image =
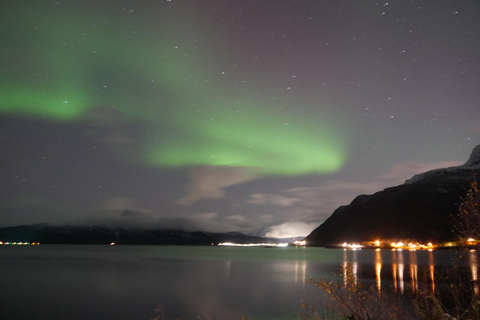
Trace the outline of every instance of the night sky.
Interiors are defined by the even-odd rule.
[[[474,147],[480,143],[480,1],[379,1],[204,0],[43,1],[1,0],[0,15],[0,227],[38,223],[73,224],[217,231],[250,231],[270,226],[266,235],[282,237],[307,235],[339,206],[349,204],[358,194],[369,194],[404,182],[418,172],[465,163]]]

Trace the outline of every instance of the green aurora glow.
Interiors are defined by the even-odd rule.
[[[292,109],[286,101],[275,103],[269,99],[218,81],[209,70],[216,68],[208,58],[211,52],[204,52],[192,45],[191,35],[184,31],[174,42],[166,27],[152,35],[143,30],[133,32],[133,25],[111,19],[107,22],[84,17],[81,12],[72,14],[61,11],[54,13],[55,19],[42,20],[43,8],[34,20],[28,14],[7,26],[23,33],[23,39],[9,39],[8,43],[16,44],[2,51],[0,58],[6,71],[0,80],[0,112],[4,114],[24,114],[34,117],[43,117],[58,121],[86,121],[91,110],[100,106],[110,106],[122,114],[124,121],[140,123],[151,133],[143,138],[143,161],[150,164],[168,167],[176,167],[200,165],[249,167],[262,174],[289,175],[333,172],[340,169],[346,157],[346,145],[333,118],[289,113],[283,110]]]

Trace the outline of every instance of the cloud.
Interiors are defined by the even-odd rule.
[[[119,156],[126,160],[133,160],[138,159],[138,151],[136,145],[140,143],[134,139],[135,124],[126,122],[125,116],[117,109],[113,106],[99,106],[89,109],[87,115],[88,125],[82,132],[83,136],[91,140],[92,142],[110,150],[114,155]]]
[[[316,185],[286,189],[276,193],[252,193],[241,201],[232,201],[232,212],[220,212],[214,205],[208,210],[204,211],[194,207],[185,208],[186,211],[168,214],[137,206],[134,199],[127,197],[112,197],[105,200],[102,206],[91,212],[82,222],[93,224],[100,224],[111,227],[132,227],[150,229],[181,229],[189,231],[201,230],[214,232],[237,231],[249,232],[260,227],[271,226],[264,235],[271,237],[292,237],[305,236],[326,219],[340,206],[347,205],[357,196],[363,194],[371,194],[402,183],[414,175],[435,168],[456,165],[456,162],[423,163],[412,161],[406,161],[395,165],[389,170],[372,181],[363,183],[339,180],[329,180],[321,182]],[[226,197],[228,187],[255,179],[254,175],[239,167],[211,167],[204,166],[192,168],[186,195],[176,202],[188,206],[201,199],[220,199]]]
[[[167,216],[155,211],[136,206],[134,199],[127,197],[111,197],[104,200],[103,204],[89,210],[84,210],[66,222],[68,224],[76,224],[90,226],[90,225],[101,226],[109,228],[131,228],[151,230],[155,229],[174,230],[189,230],[187,231],[201,230],[196,220],[206,218],[214,220],[215,216],[211,214],[202,216],[198,215],[195,220],[193,217],[175,216]]]
[[[256,179],[258,177],[251,173],[247,172],[245,168],[241,167],[211,166],[196,166],[191,169],[189,182],[186,188],[187,195],[177,200],[177,204],[188,206],[201,199],[208,199],[221,198],[225,196],[225,188],[233,185],[242,183]]]
[[[149,210],[135,206],[134,199],[127,197],[110,197],[105,199],[103,203],[97,207],[81,214],[73,217],[71,223],[86,225],[98,225],[115,228],[116,227],[125,227],[148,228],[156,224],[157,220]]]
[[[62,209],[64,209],[61,204],[57,203],[55,204],[45,198],[37,196],[19,196],[11,198],[3,199],[0,202],[0,208],[1,212],[0,219],[0,227],[5,227],[25,224],[25,220],[33,224],[38,223],[42,223],[46,220],[54,220],[62,216]]]
[[[126,208],[133,207],[134,203],[134,200],[128,197],[110,197],[106,199],[105,199],[103,204],[101,206],[101,210],[104,211],[110,211],[125,210]]]
[[[246,202],[253,204],[264,205],[273,205],[287,207],[291,206],[301,200],[299,199],[280,195],[268,194],[262,194],[256,193],[258,194],[254,194],[250,195],[250,199]]]
[[[432,170],[440,168],[444,168],[462,165],[465,162],[457,161],[448,161],[442,162],[426,163],[411,161],[404,161],[393,166],[387,173],[383,174],[380,178],[385,179],[392,183],[402,183],[417,174],[423,173]]]
[[[312,230],[319,226],[317,222],[307,222],[295,221],[293,222],[287,222],[271,227],[269,231],[265,235],[265,237],[278,238],[291,238],[301,236],[305,236],[309,234]]]
[[[197,213],[185,214],[182,216],[195,224],[195,228],[189,230],[193,231],[198,230],[202,230],[212,232],[218,232],[239,231],[239,230],[252,228],[254,226],[254,222],[249,218],[244,216],[238,215],[229,215],[225,216],[214,212],[205,212],[201,213]]]
[[[321,185],[313,187],[302,187],[289,189],[284,192],[299,200],[301,207],[296,210],[303,209],[305,215],[306,214],[312,211],[316,212],[317,218],[324,220],[336,209],[341,206],[348,204],[357,196],[361,194],[370,194],[380,190],[387,186],[383,183],[379,182],[362,183],[348,182],[337,180],[331,180],[325,182]]]
[[[261,194],[257,193],[249,195],[251,196],[245,201],[250,204],[265,205],[274,205],[283,208],[283,210],[277,210],[271,222],[290,221],[292,216],[298,221],[304,221],[304,223],[317,225],[325,220],[339,207],[350,204],[357,196],[364,194],[373,194],[386,188],[402,184],[408,179],[417,174],[425,172],[433,169],[460,165],[461,163],[453,161],[449,162],[441,162],[429,163],[410,161],[405,161],[392,166],[387,172],[368,182],[357,182],[338,180],[329,180],[322,182],[315,186],[293,188],[284,190],[279,194],[275,195],[271,194]],[[287,230],[287,224],[278,230]]]

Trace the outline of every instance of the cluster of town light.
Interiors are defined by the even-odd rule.
[[[296,246],[306,246],[306,240],[303,240],[299,241],[295,241],[292,243]]]
[[[0,245],[38,245],[41,243],[37,242],[31,242],[33,243],[27,242],[4,242],[0,241]]]
[[[343,242],[342,247],[346,249],[358,250],[364,248],[364,247],[371,248],[389,247],[393,250],[401,250],[405,249],[410,250],[415,250],[419,249],[426,250],[432,250],[435,246],[430,242],[427,244],[408,242],[410,243],[405,243],[400,241],[398,242],[389,242],[377,240],[370,242],[366,242],[362,245],[358,243],[351,243]]]
[[[426,244],[417,242],[401,242],[403,241],[393,242],[380,240],[365,242],[361,244],[357,243],[351,243],[345,242],[341,245],[344,249],[348,249],[357,250],[364,248],[390,248],[393,250],[433,250],[434,248],[443,247],[470,246],[478,245],[479,241],[470,237],[469,239],[460,242],[460,244],[455,242],[451,242],[440,244],[434,244],[430,242]]]
[[[432,243],[430,241],[428,244],[412,243],[405,244],[402,242],[393,242],[389,245],[393,248],[391,249],[403,250],[401,249],[415,250],[419,249],[428,250],[432,250],[434,247]]]
[[[346,242],[345,241],[342,245],[343,248],[348,249],[346,248],[354,250],[361,249],[363,246],[359,244],[351,244]]]
[[[467,240],[467,244],[470,245],[477,245],[478,243],[478,241],[476,239],[470,238],[468,239]]]

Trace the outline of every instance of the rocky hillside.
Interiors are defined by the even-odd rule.
[[[461,166],[438,169],[417,175],[407,181],[402,185],[385,189],[372,195],[360,195],[353,200],[350,205],[340,207],[322,224],[308,235],[306,239],[310,245],[329,246],[345,242],[370,241],[378,239],[395,239],[442,242],[454,240],[456,237],[453,218],[458,212],[458,205],[468,190],[475,174],[477,178],[480,177],[480,144],[473,151],[468,161]]]

